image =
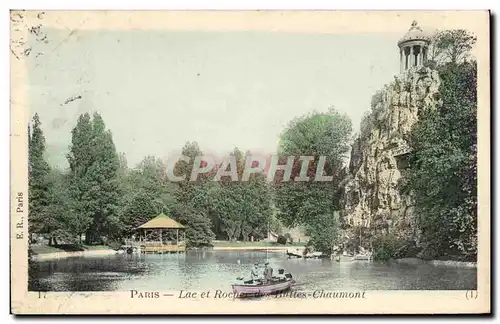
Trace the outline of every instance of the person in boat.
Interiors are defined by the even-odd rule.
[[[276,276],[277,279],[281,281],[284,280],[286,280],[286,275],[285,277],[284,269],[278,269],[278,274]]]
[[[265,263],[264,272],[264,282],[267,283],[271,281],[273,276],[273,269],[269,264],[269,262],[267,262]]]
[[[253,281],[260,280],[261,278],[261,276],[259,272],[259,268],[258,263],[255,263],[252,268],[251,271],[251,278]]]

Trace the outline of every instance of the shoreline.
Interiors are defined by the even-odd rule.
[[[31,257],[33,261],[41,261],[62,259],[74,257],[84,257],[107,256],[119,254],[118,251],[111,249],[101,249],[99,250],[90,250],[66,252],[56,252],[37,254]],[[393,259],[388,262],[394,262],[394,263],[410,265],[429,264],[435,266],[443,266],[461,268],[477,268],[477,262],[470,262],[447,260],[425,260],[417,258],[403,258],[401,259]],[[243,251],[260,251],[285,252],[288,250],[302,250],[304,247],[277,246],[273,247],[253,246],[244,246],[234,247],[227,246],[229,247],[215,247],[208,249],[193,249],[193,251]]]
[[[294,246],[268,246],[270,247],[262,246],[232,246],[234,247],[228,246],[215,246],[212,248],[206,250],[219,251],[264,251],[281,252],[285,252],[288,250],[296,250],[298,249],[303,251],[304,247]]]
[[[117,254],[117,251],[110,249],[103,249],[99,250],[86,250],[82,251],[62,252],[54,252],[38,254],[32,256],[31,258],[35,261],[51,260],[58,259],[68,258],[72,257],[91,256],[103,256]]]
[[[461,268],[477,268],[477,262],[456,261],[450,260],[427,260],[416,258],[403,258],[401,259],[394,259],[390,261],[395,262],[401,264],[411,265],[426,264],[430,264],[434,266],[443,266]]]
[[[62,251],[58,252],[53,252],[37,254],[32,255],[32,260],[37,261],[51,260],[75,257],[103,256],[107,256],[117,254],[119,254],[118,251],[111,249],[100,249],[98,250],[92,250],[76,251],[66,252]],[[240,246],[234,247],[227,246],[229,247],[216,247],[205,249],[191,249],[194,251],[262,251],[281,252],[285,252],[291,248],[290,246],[264,247],[266,246]],[[297,248],[302,249],[304,247],[299,247]],[[296,249],[296,247],[291,247]]]

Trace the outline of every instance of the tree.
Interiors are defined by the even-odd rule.
[[[210,246],[214,236],[213,232],[211,230],[211,223],[209,218],[201,212],[189,206],[178,204],[169,211],[172,218],[186,227],[185,231],[186,239],[186,247],[201,247]]]
[[[182,155],[186,156],[190,158],[189,162],[183,161],[178,161],[175,166],[174,170],[174,174],[178,176],[185,176],[184,180],[176,183],[176,187],[174,195],[176,200],[176,204],[173,208],[183,221],[187,221],[187,217],[190,215],[195,219],[189,222],[191,229],[186,234],[190,233],[192,242],[210,242],[214,235],[211,229],[212,225],[211,220],[213,206],[212,193],[215,189],[216,184],[211,181],[209,181],[213,175],[213,171],[206,174],[199,174],[195,181],[190,181],[194,161],[197,156],[202,156],[203,154],[199,147],[197,142],[187,142],[182,149]],[[195,235],[192,231],[197,228],[205,232],[207,223],[209,233]],[[188,209],[189,213],[182,213],[178,210],[179,206],[183,206],[182,208]],[[200,167],[204,162],[200,162]],[[201,235],[199,238],[197,235]]]
[[[29,231],[30,235],[37,232],[48,233],[51,229],[51,215],[47,212],[47,208],[50,203],[50,196],[49,192],[50,184],[49,178],[50,168],[44,157],[45,151],[45,139],[41,127],[41,123],[38,114],[35,114],[32,120],[32,127],[28,127],[29,140],[28,144],[29,146],[29,174],[28,178],[29,184]]]
[[[448,62],[455,64],[459,64],[465,62],[470,56],[470,52],[477,40],[476,36],[466,30],[460,29],[455,30],[446,30],[437,33],[431,37],[431,49],[429,59],[438,63],[441,64]]]
[[[287,241],[287,237],[283,235],[278,235],[277,239],[277,243],[281,245],[286,245]]]
[[[316,216],[332,213],[338,206],[338,201],[334,199],[337,186],[341,182],[340,173],[345,157],[349,150],[349,143],[352,127],[350,120],[347,116],[341,114],[332,108],[326,113],[320,113],[316,112],[294,119],[281,135],[279,147],[279,154],[283,157],[279,164],[286,164],[285,156],[312,156],[316,159],[310,162],[307,173],[311,180],[314,180],[318,163],[318,158],[322,156],[326,157],[324,172],[333,176],[333,181],[321,182],[310,181],[298,182],[292,180],[300,174],[301,162],[295,159],[291,181],[283,182],[283,171],[278,173],[274,184],[276,198],[277,216],[284,225],[288,227],[304,224],[314,223]]]
[[[72,132],[72,143],[68,157],[71,172],[71,196],[73,200],[75,212],[82,228],[87,227],[85,231],[86,244],[90,244],[101,241],[101,236],[116,234],[120,221],[118,217],[119,188],[118,183],[118,172],[120,164],[110,132],[106,130],[102,117],[96,112],[91,120],[90,115],[87,113],[80,116],[76,126]],[[78,236],[84,233],[73,233]]]
[[[92,163],[91,145],[92,137],[92,122],[89,114],[86,113],[79,116],[76,127],[72,130],[72,143],[69,154],[67,156],[70,168],[70,187],[71,207],[75,216],[75,224],[81,225],[74,228],[73,236],[80,237],[87,229],[92,220],[93,214],[92,210],[94,203],[88,193],[92,185],[88,179],[87,172]]]
[[[196,197],[195,191],[196,187],[201,183],[201,179],[199,176],[196,181],[190,181],[190,177],[192,172],[194,160],[196,156],[202,156],[203,154],[199,147],[197,142],[187,142],[184,146],[182,150],[182,155],[189,157],[190,161],[177,161],[174,170],[174,174],[180,176],[185,176],[184,180],[177,183],[178,187],[175,193],[176,199],[178,202],[190,205],[192,200],[195,195]]]
[[[161,200],[152,195],[143,189],[139,189],[134,195],[130,202],[126,205],[122,215],[123,225],[122,232],[127,235],[131,235],[134,231],[138,227],[157,216],[161,213],[166,211],[166,207]]]
[[[225,238],[232,240],[250,240],[250,237],[257,239],[265,237],[270,226],[272,211],[271,207],[272,199],[271,191],[263,173],[252,173],[247,181],[232,181],[231,176],[225,176],[221,177],[219,185],[216,186],[211,193],[213,223],[218,225],[217,232],[224,233]],[[252,155],[250,151],[244,155],[237,147],[230,153],[230,157],[234,159],[235,165],[230,164],[228,168],[236,168],[236,172],[238,180],[242,179],[246,159]]]
[[[146,191],[149,195],[153,196],[157,199],[161,200],[166,207],[172,206],[175,202],[175,193],[176,187],[175,183],[167,182],[165,176],[165,165],[159,158],[152,156],[146,156],[133,170],[127,170],[120,180],[121,190],[123,194],[122,199],[123,206],[129,203],[131,199],[135,196],[136,192],[140,190]]]
[[[334,246],[338,243],[340,235],[339,236],[340,230],[339,232],[340,227],[339,212],[334,212],[333,215],[328,213],[322,214],[317,217],[315,222],[308,224],[306,228],[306,232],[310,237],[310,242],[315,248],[315,249],[328,255],[332,253]]]
[[[439,91],[441,103],[437,109],[424,112],[419,122],[411,132],[410,142],[413,152],[410,158],[410,166],[405,189],[413,192],[416,199],[416,213],[424,247],[422,254],[431,258],[444,255],[464,259],[475,259],[477,250],[477,67],[475,62],[466,62],[457,64],[452,62],[440,66],[441,85]]]
[[[277,217],[287,227],[306,225],[307,231],[315,248],[329,254],[337,237],[338,228],[340,225],[336,214],[339,208],[340,197],[338,193],[338,187],[341,182],[344,159],[349,150],[349,144],[352,128],[350,119],[332,108],[326,113],[320,113],[316,112],[294,119],[280,136],[279,153],[282,158],[279,164],[284,164],[286,156],[310,156],[315,158],[308,165],[307,174],[311,181],[293,181],[300,173],[302,163],[295,158],[290,181],[282,181],[284,173],[282,170],[274,184],[275,201],[278,212]],[[326,162],[323,169],[325,173],[332,176],[332,181],[319,182],[314,181],[320,157],[326,157]]]
[[[57,246],[58,242],[68,243],[81,244],[81,237],[80,237],[74,233],[83,233],[86,229],[88,224],[81,222],[78,216],[74,211],[73,206],[73,202],[70,195],[70,177],[58,170],[52,170],[49,176],[50,178],[49,198],[50,196],[49,205],[47,208],[47,214],[51,216],[48,225],[50,229],[48,232],[49,236],[49,246],[53,241]]]

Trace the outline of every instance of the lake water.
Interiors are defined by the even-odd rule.
[[[238,276],[248,277],[253,262],[266,261],[266,252],[216,251],[189,251],[185,254],[145,255],[128,255],[124,254],[102,257],[83,257],[34,262],[29,269],[29,291],[117,291],[140,290],[144,291],[203,290],[218,289],[230,291],[230,286]],[[403,264],[392,262],[337,262],[327,259],[288,259],[283,252],[268,252],[267,257],[276,274],[278,268],[283,268],[292,274],[299,284],[294,290],[312,290],[321,289],[330,291],[349,290],[475,290],[477,285],[477,270],[473,268],[460,268],[422,264]]]

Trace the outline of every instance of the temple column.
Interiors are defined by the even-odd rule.
[[[405,65],[405,61],[406,57],[404,47],[400,49],[400,73],[403,73]]]
[[[410,46],[409,63],[409,69],[414,66],[414,59],[415,61],[413,50],[413,46]]]

